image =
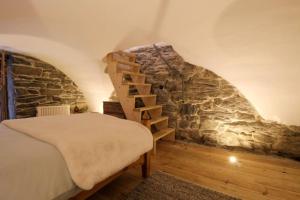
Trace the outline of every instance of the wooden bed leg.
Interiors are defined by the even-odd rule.
[[[153,155],[156,155],[156,148],[157,144],[156,146],[157,142],[158,141],[153,141],[153,150],[152,151]]]
[[[143,157],[144,157],[144,161],[142,167],[142,174],[143,178],[148,178],[146,177],[150,176],[150,165],[151,155],[151,151],[146,153],[145,153]]]

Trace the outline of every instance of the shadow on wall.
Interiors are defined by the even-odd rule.
[[[147,75],[147,82],[152,84],[152,90],[157,96],[157,103],[163,105],[163,110],[164,114],[169,116],[169,125],[176,129],[176,135],[177,139],[185,140],[191,142],[230,148],[239,148],[259,152],[271,153],[288,156],[296,159],[300,159],[300,126],[288,126],[274,122],[267,121],[262,118],[243,95],[232,85],[227,81],[213,72],[201,67],[186,62],[173,50],[172,46],[166,45],[158,45],[158,50],[152,46],[146,46],[131,51],[137,54],[137,62],[142,65],[141,71]]]
[[[114,50],[115,51],[127,48],[131,46],[137,46],[137,44],[141,45],[154,43],[156,41],[161,41],[160,35],[161,27],[162,29],[162,24],[165,18],[166,13],[170,3],[170,0],[162,0],[164,1],[160,1],[160,2],[152,28],[148,31],[144,29],[140,28],[137,28],[128,33],[124,38],[119,41]]]
[[[40,17],[36,9],[30,0],[21,0],[23,1],[15,0],[11,0],[7,1],[2,1],[1,4],[0,20],[1,26],[1,34],[14,34],[29,35],[41,37],[47,37],[51,35],[45,35],[45,33],[47,34],[48,32],[43,23],[40,19]],[[13,15],[10,13],[16,10],[16,5],[20,8],[22,8],[21,12],[16,12],[15,11]],[[38,26],[39,31],[35,30]],[[43,35],[38,34],[43,32]],[[18,24],[18,26],[15,25]],[[26,23],[29,22],[31,23]]]
[[[262,1],[258,0],[236,0],[225,9],[218,19],[214,29],[214,35],[219,47],[221,47],[224,53],[232,56],[245,55],[259,55],[277,57],[273,54],[279,54],[280,56],[285,55],[285,51],[290,49],[294,46],[293,39],[298,37],[300,30],[299,22],[300,24],[300,1],[296,0],[266,0]],[[291,46],[281,46],[281,44],[287,44]]]

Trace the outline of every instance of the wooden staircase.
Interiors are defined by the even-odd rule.
[[[151,84],[145,83],[146,78],[145,74],[140,73],[140,64],[135,63],[136,55],[126,52],[120,51],[110,53],[106,56],[104,60],[107,64],[106,70],[109,75],[114,87],[127,119],[142,123],[144,125],[150,129],[153,135],[153,154],[156,154],[156,144],[159,139],[163,138],[169,140],[175,140],[175,129],[171,128],[168,128],[168,117],[162,115],[162,105],[156,105],[156,95],[151,93]]]

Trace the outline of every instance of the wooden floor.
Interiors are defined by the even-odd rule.
[[[258,155],[240,151],[236,152],[210,147],[179,143],[161,142],[158,146],[158,152],[156,157],[152,159],[152,171],[161,170],[197,184],[204,187],[244,199],[257,200],[267,200],[265,199],[276,200],[282,199],[291,200],[296,200],[300,199],[300,162],[272,156]],[[92,200],[99,199],[120,199],[142,181],[139,169],[133,169],[128,172],[104,188],[97,194],[91,198]],[[228,162],[228,157],[232,155],[237,156],[239,163],[234,166]]]

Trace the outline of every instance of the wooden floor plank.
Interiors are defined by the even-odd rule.
[[[167,172],[185,180],[192,182],[201,186],[233,196],[250,200],[293,200],[300,199],[300,162],[274,156],[261,155],[240,151],[231,151],[218,148],[180,143],[175,143],[165,141],[158,143],[158,153],[152,160],[152,167],[153,171],[158,170]],[[91,200],[108,199],[122,199],[136,186],[142,181],[140,169],[132,169],[97,193]],[[228,162],[228,156],[235,155],[240,163],[233,165]]]
[[[228,171],[226,172],[231,173],[242,175],[244,174],[250,176],[260,176],[262,181],[272,180],[277,177],[279,180],[285,184],[282,185],[287,186],[292,182],[297,190],[300,186],[300,176],[295,175],[295,173],[289,173],[288,169],[283,170],[279,166],[279,170],[275,170],[274,165],[272,170],[267,168],[264,163],[250,162],[246,159],[239,158],[240,162],[238,165],[231,165],[228,161],[228,157],[218,159],[214,155],[207,156],[202,152],[197,152],[189,151],[189,154],[185,154],[184,151],[182,155],[178,155],[178,160],[184,156],[185,158],[180,162],[193,162],[186,165],[194,165],[192,164],[197,163],[196,165],[202,168],[207,168],[208,165],[211,166],[210,170],[217,171]],[[176,151],[180,154],[179,149],[173,148],[175,146],[169,146],[165,150],[163,146],[160,149],[160,151],[167,152],[172,152]],[[201,163],[197,162],[201,158]],[[275,183],[272,181],[273,184],[277,184]],[[233,154],[228,154],[231,155]],[[196,157],[196,162],[195,160]],[[264,165],[262,166],[259,165]]]

